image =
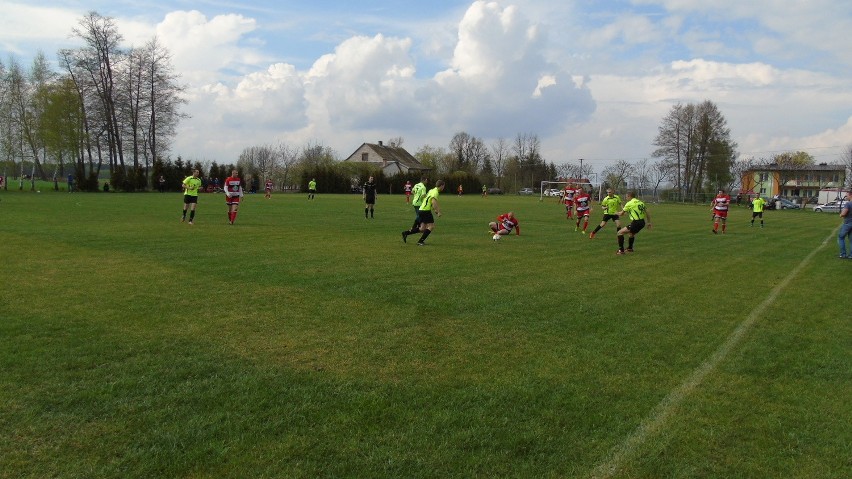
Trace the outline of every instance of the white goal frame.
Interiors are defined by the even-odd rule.
[[[593,184],[589,182],[567,181],[552,181],[542,180],[540,187],[540,203],[544,198],[544,191],[553,187],[552,185],[562,185],[559,189],[564,191],[564,186],[567,186],[568,184],[572,184],[580,186],[584,186],[588,185],[587,190],[591,191],[595,190]],[[601,184],[598,189],[599,189],[598,196],[600,199],[601,191]],[[561,199],[561,195],[559,198]]]

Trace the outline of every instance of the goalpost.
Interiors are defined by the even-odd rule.
[[[541,181],[540,190],[540,202],[543,201],[545,196],[555,196],[545,193],[554,188],[564,191],[565,186],[570,184],[585,190],[591,194],[594,190],[594,186],[589,181]],[[601,197],[601,187],[599,184],[598,201]],[[554,195],[561,198],[561,192],[559,195]]]

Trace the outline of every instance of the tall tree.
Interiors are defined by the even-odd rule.
[[[491,147],[491,155],[493,170],[495,177],[497,188],[501,187],[503,177],[505,173],[508,160],[511,152],[507,141],[502,137],[495,140]]]
[[[106,138],[106,146],[108,150],[111,172],[117,167],[124,169],[124,155],[120,123],[117,106],[116,69],[124,57],[119,45],[123,39],[112,17],[104,17],[93,11],[81,19],[78,27],[72,30],[73,34],[84,42],[75,66],[85,72],[85,77],[79,79],[90,83],[95,94],[102,123],[102,131]],[[95,143],[98,148],[102,146],[99,141]]]
[[[736,144],[730,139],[730,132],[725,119],[714,103],[708,100],[700,104],[675,105],[661,123],[654,144],[657,148],[652,156],[666,160],[673,167],[675,188],[685,196],[698,193],[704,188],[712,188],[711,183],[720,184],[729,181],[731,167],[735,153]]]

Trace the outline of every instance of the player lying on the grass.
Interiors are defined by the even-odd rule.
[[[511,233],[514,228],[516,235],[520,235],[519,221],[515,218],[514,213],[510,211],[510,212],[498,216],[496,222],[492,222],[488,225],[491,229],[491,234],[503,235],[507,235]]]

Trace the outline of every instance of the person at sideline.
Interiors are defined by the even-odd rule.
[[[721,188],[718,193],[711,203],[711,210],[713,214],[713,234],[718,234],[719,225],[721,221],[722,234],[725,234],[726,230],[726,221],[731,200],[730,196]]]
[[[309,182],[308,185],[308,199],[312,201],[315,197],[317,185],[316,180],[312,178]]]
[[[617,255],[623,255],[627,252],[632,254],[635,237],[646,225],[651,229],[651,217],[644,203],[636,197],[636,193],[630,190],[626,195],[628,200],[625,204],[622,210],[618,212],[618,216],[628,215],[631,223],[620,229],[617,233],[618,246]],[[625,251],[624,244],[624,235],[629,234],[629,240],[628,247]]]
[[[363,198],[365,202],[365,210],[364,208],[365,219],[368,218],[368,212],[370,219],[374,218],[374,209],[377,193],[376,183],[373,176],[370,176],[367,182],[363,186]]]
[[[434,216],[440,217],[441,213],[439,204],[437,200],[440,193],[444,190],[445,184],[444,180],[438,180],[435,187],[430,190],[424,198],[419,210],[420,211],[421,229],[422,233],[421,238],[417,241],[418,246],[425,246],[425,242],[432,232],[434,228],[435,221]]]
[[[237,216],[240,203],[243,196],[243,189],[241,184],[241,180],[238,175],[238,171],[235,169],[231,171],[231,176],[227,178],[224,183],[224,188],[226,203],[228,207],[228,216],[229,224],[234,225]]]
[[[613,220],[617,230],[621,229],[621,224],[618,213],[621,207],[622,203],[620,196],[614,194],[613,189],[609,188],[606,190],[607,196],[600,201],[604,213],[603,218],[599,225],[590,233],[589,238],[591,239],[606,225],[609,220]]]
[[[852,259],[852,192],[846,192],[845,202],[842,205],[840,216],[843,220],[838,235],[838,243],[840,250],[839,259],[847,258]],[[848,256],[846,252],[846,241],[848,238],[850,242]]]
[[[516,235],[520,236],[520,229],[519,222],[512,211],[498,216],[495,222],[491,222],[489,225],[492,234],[502,235],[501,236],[510,234],[514,229]]]
[[[753,209],[751,222],[750,223],[750,227],[754,226],[755,220],[758,216],[760,219],[760,227],[763,228],[764,227],[763,212],[765,207],[767,203],[766,200],[759,196],[752,201],[752,209]]]
[[[190,177],[189,176],[182,181],[182,187],[184,191],[184,202],[181,222],[185,222],[188,208],[190,211],[190,216],[188,224],[193,226],[198,198],[199,190],[202,184],[200,177],[200,170],[195,169]]]
[[[426,186],[428,182],[428,177],[422,176],[420,182],[414,185],[412,189],[412,204],[414,208],[415,214],[414,222],[410,230],[404,231],[402,233],[402,238],[404,242],[407,242],[407,236],[413,234],[420,232],[420,227],[421,225],[419,208],[427,193]]]

